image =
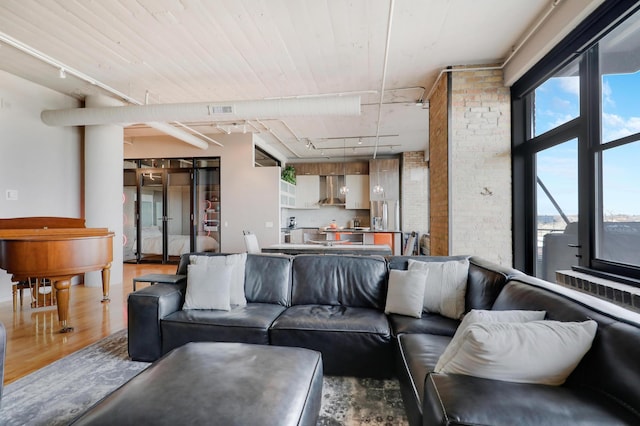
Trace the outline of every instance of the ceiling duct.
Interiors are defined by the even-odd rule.
[[[281,117],[326,115],[333,116],[360,115],[360,96],[340,96],[336,97],[326,97],[275,99],[248,101],[186,103],[178,104],[165,104],[139,105],[116,107],[97,107],[51,110],[46,110],[41,113],[41,118],[44,123],[51,126],[73,126],[172,121],[190,122],[195,121],[226,121],[234,119],[260,119]]]

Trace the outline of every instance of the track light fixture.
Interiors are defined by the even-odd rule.
[[[66,72],[64,68],[60,68],[59,71],[59,78],[64,79],[66,78]]]

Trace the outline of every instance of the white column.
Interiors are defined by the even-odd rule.
[[[111,268],[111,285],[122,285],[123,279],[123,249],[122,245],[123,233],[123,127],[119,125],[94,125],[85,127],[84,154],[84,200],[86,227],[107,228],[115,233],[113,241],[113,262]],[[85,107],[122,106],[121,102],[105,96],[98,95],[86,97]],[[85,285],[91,287],[102,286],[101,272],[97,271],[85,274]]]

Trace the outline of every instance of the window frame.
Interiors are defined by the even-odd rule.
[[[601,144],[601,99],[598,46],[598,41],[629,17],[640,10],[640,2],[625,0],[609,0],[603,4],[511,87],[512,111],[513,251],[514,267],[534,275],[536,267],[536,170],[535,157],[538,152],[574,138],[578,139],[578,174],[579,254],[574,269],[640,286],[640,268],[595,258],[595,249],[599,212],[598,208],[602,205],[602,183],[600,177],[602,166],[602,151],[640,139],[640,134]],[[532,133],[534,90],[577,58],[579,62],[580,86],[580,115],[570,121],[535,137]]]

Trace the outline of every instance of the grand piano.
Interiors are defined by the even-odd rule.
[[[85,219],[56,217],[27,217],[23,218],[0,219],[0,268],[12,275],[12,281],[18,282],[33,278],[49,278],[56,292],[58,315],[62,334],[74,330],[68,323],[69,293],[72,277],[91,271],[102,270],[103,302],[109,301],[109,291],[110,269],[113,258],[113,233],[106,228],[85,228]]]

